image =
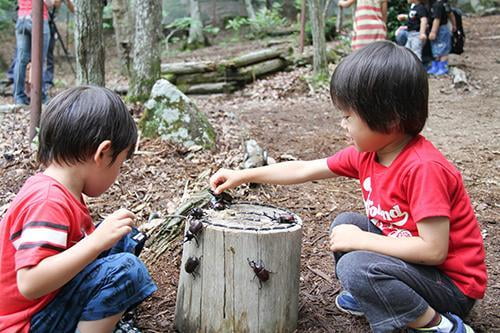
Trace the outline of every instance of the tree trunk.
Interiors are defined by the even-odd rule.
[[[75,36],[76,62],[77,80],[78,84],[92,84],[101,86],[105,86],[105,57],[103,41],[103,21],[102,17],[103,7],[103,0],[75,0]]]
[[[247,13],[248,18],[252,20],[255,20],[255,12],[252,4],[252,0],[245,0],[245,5]]]
[[[160,49],[161,27],[162,9],[161,0],[143,0],[141,1],[136,1],[135,32],[133,47],[133,58],[132,75],[129,93],[129,99],[136,101],[143,101],[147,99],[155,82],[160,78]]]
[[[314,53],[313,62],[313,70],[314,76],[319,77],[328,77],[328,66],[326,52],[325,27],[323,11],[325,6],[324,1],[320,0],[308,0],[309,2],[312,31]]]
[[[283,15],[291,21],[294,22],[298,21],[297,20],[298,10],[295,6],[295,1],[293,0],[284,0],[283,3]]]
[[[236,203],[221,211],[209,209],[204,210],[205,216],[200,220],[204,226],[194,239],[184,243],[176,303],[175,320],[176,329],[182,332],[246,332],[250,333],[267,332],[294,332],[297,325],[301,242],[302,232],[300,219],[294,215],[294,223],[278,223],[272,219],[286,212],[270,206],[252,204]],[[187,222],[185,232],[189,230],[191,222]]]
[[[132,44],[133,40],[131,20],[131,15],[129,11],[129,0],[114,0],[111,1],[113,16],[113,25],[115,32],[115,37],[117,48],[118,57],[119,57],[121,65],[121,73],[130,77],[131,60]]]
[[[191,23],[189,31],[188,44],[195,47],[203,45],[204,41],[203,30],[203,25],[201,19],[200,9],[199,4],[199,0],[190,0],[190,11]]]

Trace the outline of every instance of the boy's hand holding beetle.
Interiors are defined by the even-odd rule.
[[[122,237],[131,232],[136,216],[127,209],[121,208],[105,218],[97,228],[88,237],[92,239],[101,251],[107,250],[117,243]]]

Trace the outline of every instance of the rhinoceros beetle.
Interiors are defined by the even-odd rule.
[[[219,193],[221,194],[216,194],[211,190],[209,190],[209,192],[212,196],[212,197],[209,202],[209,207],[215,210],[222,210],[226,208],[227,208],[227,206],[231,204],[233,200],[232,196],[225,192]]]
[[[203,224],[201,220],[192,218],[188,219],[190,224],[188,229],[186,232],[183,243],[191,241],[194,238],[198,247],[199,244],[197,236],[203,229]]]
[[[193,257],[189,257],[186,261],[184,268],[187,273],[192,275],[194,280],[196,278],[197,270],[198,267],[200,263],[201,255],[198,259],[198,257],[192,256]]]
[[[282,224],[280,223],[292,224],[296,223],[296,220],[294,215],[289,213],[284,213],[278,214],[274,213],[273,216],[272,216],[265,213],[262,214],[269,218],[273,221]]]
[[[205,214],[202,208],[194,207],[196,208],[191,209],[191,210],[188,216],[195,219],[201,219]]]
[[[256,262],[247,258],[248,263],[251,268],[252,268],[255,275],[254,278],[257,277],[259,280],[259,289],[262,288],[262,282],[266,282],[269,279],[271,272],[266,269],[264,264],[262,260],[260,260]]]

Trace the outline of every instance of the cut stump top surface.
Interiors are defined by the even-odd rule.
[[[302,222],[299,216],[287,210],[267,205],[255,203],[234,203],[222,210],[212,210],[214,209],[205,210],[206,215],[203,222],[210,226],[218,228],[239,230],[245,232],[277,232],[290,231],[301,228]],[[292,215],[295,221],[291,223],[280,223],[278,217],[283,214]]]

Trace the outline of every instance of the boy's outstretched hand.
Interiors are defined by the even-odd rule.
[[[335,252],[347,252],[362,249],[362,243],[366,232],[362,230],[358,227],[354,225],[350,224],[342,224],[333,228],[330,237],[330,249]]]
[[[136,217],[133,213],[126,209],[123,208],[116,211],[104,219],[98,227],[87,237],[91,237],[100,248],[101,251],[107,250],[117,243],[120,239],[131,231]]]
[[[220,194],[226,190],[231,189],[240,185],[245,182],[242,171],[237,170],[223,169],[219,169],[215,174],[211,176],[209,181],[211,190],[216,194]]]

